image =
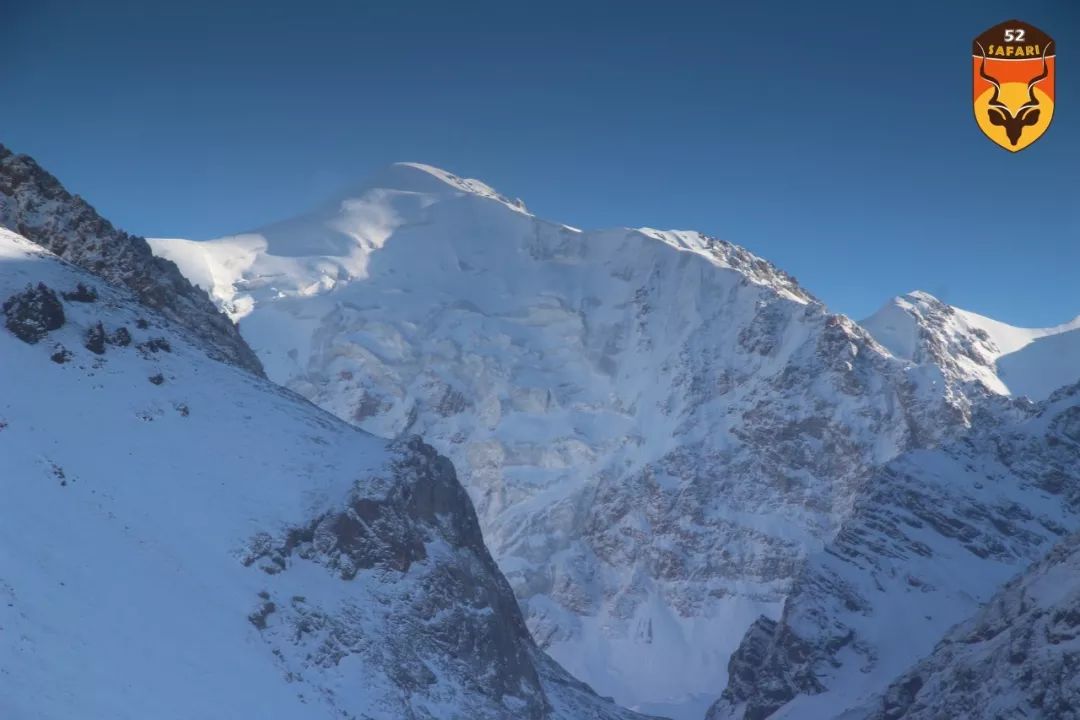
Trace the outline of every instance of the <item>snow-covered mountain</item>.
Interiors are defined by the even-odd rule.
[[[638,716],[614,706],[568,675],[533,643],[511,590],[484,545],[475,513],[449,462],[414,436],[389,443],[353,427],[245,369],[243,342],[223,325],[197,327],[213,314],[165,262],[141,264],[143,243],[104,226],[80,225],[80,231],[63,252],[101,273],[92,275],[11,231],[0,227],[0,497],[0,717],[16,720],[304,718],[629,720]],[[43,228],[67,228],[65,220],[36,205]],[[47,247],[58,240],[42,229]]]
[[[29,159],[0,149],[0,222],[33,240],[0,229],[0,364],[7,370],[0,405],[0,449],[11,513],[0,526],[0,635],[0,681],[26,690],[0,696],[0,715],[22,717],[530,718],[620,720],[637,717],[595,694],[555,661],[623,704],[684,718],[796,718],[938,717],[987,700],[967,680],[978,677],[1036,716],[1076,695],[1069,679],[1073,590],[1062,586],[1075,554],[1068,542],[979,610],[1005,582],[1080,525],[1080,385],[1080,340],[1080,319],[1055,328],[1017,329],[916,293],[895,299],[860,326],[830,312],[792,278],[742,248],[692,232],[622,229],[586,231],[542,220],[487,185],[427,166],[401,163],[307,216],[212,241],[143,240],[116,230]],[[1003,617],[1016,626],[1007,639],[1019,668],[1001,663]],[[269,377],[362,429],[357,430],[258,376]]]
[[[711,710],[708,720],[776,718],[832,718],[880,693],[906,668],[929,652],[950,627],[971,615],[1011,577],[1039,558],[1066,534],[1080,528],[1080,383],[1058,390],[1020,421],[973,432],[967,437],[937,449],[906,452],[871,477],[835,539],[809,559],[785,605],[781,620],[759,619],[732,658],[729,683],[722,699]],[[1053,713],[1031,717],[1061,718]],[[1012,717],[990,714],[973,717]]]
[[[915,292],[893,299],[860,324],[897,357],[917,363],[943,367],[955,375],[979,382],[994,393],[1027,396],[1035,400],[1045,399],[1055,390],[1080,378],[1080,315],[1070,322],[1052,328],[1018,328],[974,313],[949,306],[926,292]]]
[[[1056,720],[1074,720],[1080,711],[1080,543],[1080,534],[1074,534],[1043,559],[998,592],[976,616],[951,631],[930,656],[891,684],[888,691],[862,709],[845,715],[843,720],[935,720],[942,718],[977,720],[984,718],[1048,718]]]
[[[532,635],[572,672],[622,703],[698,719],[723,686],[729,656],[755,617],[778,615],[804,557],[832,538],[869,475],[898,454],[961,433],[991,392],[965,373],[896,356],[845,317],[832,314],[790,277],[742,248],[694,232],[621,229],[588,232],[536,218],[524,206],[481,183],[426,166],[401,163],[311,214],[251,232],[210,241],[150,240],[155,252],[172,260],[237,320],[272,378],[358,426],[387,437],[417,432],[453,460],[478,509],[485,537],[523,606]]]

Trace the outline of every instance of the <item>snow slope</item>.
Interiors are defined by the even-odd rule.
[[[400,163],[315,212],[256,231],[209,241],[150,240],[154,251],[172,260],[236,319],[271,377],[341,417],[383,437],[416,431],[453,460],[477,507],[485,537],[523,606],[533,636],[573,673],[626,705],[697,718],[722,685],[729,655],[755,617],[777,614],[803,557],[831,537],[872,469],[908,448],[930,445],[965,428],[986,390],[933,366],[913,366],[890,355],[852,321],[830,313],[792,278],[740,247],[693,232],[627,228],[587,232],[537,218],[484,184],[426,166]]]
[[[732,674],[723,697],[712,709],[708,719],[745,718],[830,718],[881,693],[902,671],[927,654],[950,627],[973,614],[1011,577],[1024,569],[1068,533],[1080,529],[1080,383],[1057,391],[1019,422],[974,430],[970,436],[936,449],[909,452],[892,461],[872,477],[835,539],[810,558],[786,603],[779,623],[763,617],[732,658]]]
[[[238,367],[210,360],[201,338],[119,290],[0,227],[0,368],[0,680],[0,717],[22,720],[314,718],[493,718],[626,719],[630,717],[571,678],[533,645],[509,587],[484,547],[474,512],[449,463],[414,437],[389,445]]]
[[[1062,380],[1080,378],[1080,322],[1076,322],[1073,329],[1050,334],[1038,338],[1014,353],[1002,356],[997,361],[996,365],[999,376],[1013,394],[1037,398],[1047,397],[1060,386]]]
[[[1001,394],[1025,395],[1035,400],[1046,399],[1055,389],[1080,380],[1080,316],[1069,322],[1052,328],[1019,328],[943,303],[928,293],[917,291],[907,295],[894,298],[872,316],[860,322],[879,342],[897,357],[917,363],[941,365],[960,375],[980,383],[993,392]]]

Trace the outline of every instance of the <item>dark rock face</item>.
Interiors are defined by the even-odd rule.
[[[260,361],[241,337],[235,325],[215,308],[207,295],[184,278],[173,263],[154,256],[145,240],[116,229],[80,197],[69,194],[57,180],[26,155],[16,155],[0,144],[0,223],[70,262],[92,272],[112,284],[130,289],[145,304],[155,309],[196,336],[211,357],[243,367],[261,376],[263,372]],[[90,302],[89,293],[78,293],[75,301]]]
[[[532,657],[534,647],[511,590],[484,545],[473,506],[448,461],[414,435],[394,445],[393,477],[384,484],[358,484],[344,509],[322,515],[305,526],[289,530],[282,538],[256,537],[246,561],[271,574],[284,573],[297,558],[322,565],[347,582],[367,571],[416,575],[418,582],[389,620],[397,627],[394,651],[397,679],[403,686],[418,691],[435,682],[428,667],[441,663],[440,655],[456,658],[450,671],[469,681],[471,691],[500,702],[505,694],[524,701],[517,718],[546,718],[548,708]],[[347,655],[365,652],[363,641],[338,625],[339,620],[301,601],[280,612],[295,614],[301,626],[333,636],[333,652],[316,661],[337,663]],[[436,562],[428,562],[430,543],[444,543],[452,549]]]
[[[811,694],[819,692],[823,689],[807,662],[813,650],[785,626],[762,616],[748,630],[741,644],[729,661],[729,681],[721,702],[734,703],[745,700],[744,719],[749,720],[763,720],[801,692]],[[721,710],[722,705],[717,704],[708,712],[706,720],[723,717]]]
[[[125,327],[120,327],[111,334],[108,338],[108,342],[119,347],[125,347],[131,344],[132,338],[129,330]]]
[[[308,525],[291,529],[280,543],[265,546],[260,543],[258,552],[249,558],[249,564],[260,558],[266,558],[272,564],[261,567],[272,574],[286,568],[288,559],[294,553],[304,559],[315,560],[334,571],[344,580],[353,580],[359,571],[375,568],[405,572],[416,562],[427,559],[425,542],[428,536],[420,523],[430,523],[436,519],[431,508],[438,507],[440,513],[448,513],[462,499],[456,489],[438,483],[439,477],[454,476],[448,461],[434,454],[430,447],[413,438],[410,443],[416,454],[405,455],[399,464],[410,463],[414,470],[420,470],[413,485],[395,485],[385,497],[376,497],[354,494],[344,509],[319,516]],[[427,467],[415,467],[422,461]]]
[[[46,336],[48,332],[61,328],[65,321],[64,311],[56,292],[42,283],[35,286],[30,286],[24,291],[10,297],[3,303],[2,308],[5,318],[5,326],[17,337],[27,343],[34,344]]]
[[[106,334],[102,323],[98,322],[87,331],[84,344],[86,348],[97,355],[101,355],[105,353]]]
[[[82,283],[78,283],[74,291],[63,293],[64,300],[71,302],[78,302],[91,303],[96,302],[98,295],[95,288],[89,287]]]
[[[447,680],[465,693],[456,700],[465,711],[455,717],[497,720],[575,719],[616,720],[642,717],[601,700],[586,686],[575,681],[535,647],[511,589],[483,543],[476,514],[449,461],[414,435],[394,443],[389,477],[358,481],[343,508],[322,514],[304,526],[292,528],[279,537],[261,534],[253,538],[243,562],[286,580],[294,564],[308,561],[327,568],[342,582],[356,583],[358,592],[379,585],[377,602],[360,602],[333,609],[302,596],[276,598],[263,593],[249,619],[272,645],[299,645],[304,652],[281,652],[280,657],[306,657],[306,665],[286,668],[299,676],[312,667],[335,667],[347,658],[377,662],[406,696],[398,710],[401,717],[430,717],[417,709],[421,697],[446,693]],[[394,628],[379,645],[372,644],[363,627]]]
[[[171,346],[167,339],[160,337],[153,337],[146,341],[137,344],[136,347],[145,357],[160,352],[171,352]]]

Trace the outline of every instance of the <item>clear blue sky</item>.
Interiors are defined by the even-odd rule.
[[[923,288],[952,303],[1018,324],[1056,324],[1080,312],[1080,2],[1061,0],[938,2],[713,2],[695,7],[654,3],[278,2],[0,0],[0,142],[34,157],[117,224],[137,234],[204,238],[247,229],[299,213],[393,160],[414,160],[482,179],[505,193],[521,197],[540,216],[584,227],[624,225],[699,229],[746,246],[788,270],[835,309],[861,318],[893,294]],[[1014,16],[1043,28],[1059,41],[1057,112],[1047,136],[1020,154],[1006,153],[981,136],[971,115],[969,56],[971,40],[985,28]]]

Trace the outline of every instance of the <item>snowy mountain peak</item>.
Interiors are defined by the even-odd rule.
[[[931,338],[936,341],[945,336],[945,343],[962,336],[970,347],[961,348],[973,361],[982,365],[990,365],[999,352],[989,337],[972,327],[951,307],[925,291],[916,290],[906,294],[894,297],[873,315],[862,322],[863,327],[870,331],[876,340],[898,358],[919,362],[927,356],[934,357],[952,352],[958,348],[941,346],[928,342]]]
[[[697,232],[618,228],[582,231],[529,215],[483,184],[412,164],[393,166],[362,188],[320,211],[242,235],[204,242],[157,240],[153,250],[175,261],[237,318],[273,379],[363,429],[388,438],[416,432],[453,460],[478,510],[486,540],[517,594],[533,636],[574,674],[635,710],[700,719],[745,628],[761,613],[775,616],[805,553],[826,540],[850,506],[851,494],[874,468],[907,448],[929,444],[966,426],[974,399],[883,351],[857,324],[829,312],[790,276],[742,247]]]
[[[940,303],[942,302],[937,297],[926,291],[920,290],[914,290],[894,299],[899,300],[907,300],[913,302]]]
[[[498,201],[517,211],[528,214],[524,204],[520,199],[511,199],[480,180],[462,177],[443,169],[422,163],[408,162],[398,162],[384,168],[365,183],[363,190],[381,189],[445,196],[467,194]]]
[[[419,163],[397,163],[310,213],[247,232],[207,241],[150,239],[154,252],[179,264],[190,280],[206,290],[234,321],[246,318],[259,301],[281,297],[305,297],[331,294],[355,281],[384,282],[412,295],[402,286],[416,284],[426,291],[439,287],[451,296],[464,292],[478,303],[478,297],[514,291],[512,278],[548,277],[555,285],[565,284],[568,267],[601,267],[619,293],[634,279],[629,276],[638,257],[645,265],[661,257],[685,265],[705,271],[704,264],[737,273],[738,279],[769,288],[783,298],[803,304],[820,304],[792,277],[742,247],[692,231],[616,228],[586,232],[530,215],[521,200],[512,200],[482,182]],[[524,291],[546,292],[545,281],[525,285]]]
[[[927,292],[914,291],[894,298],[861,324],[883,346],[896,357],[915,363],[936,366],[956,380],[979,383],[992,392],[1004,395],[1025,395],[1036,400],[1042,399],[1055,389],[1080,378],[1080,371],[1071,360],[1080,349],[1080,317],[1061,325],[1045,328],[1027,328],[1017,327],[946,304]]]

